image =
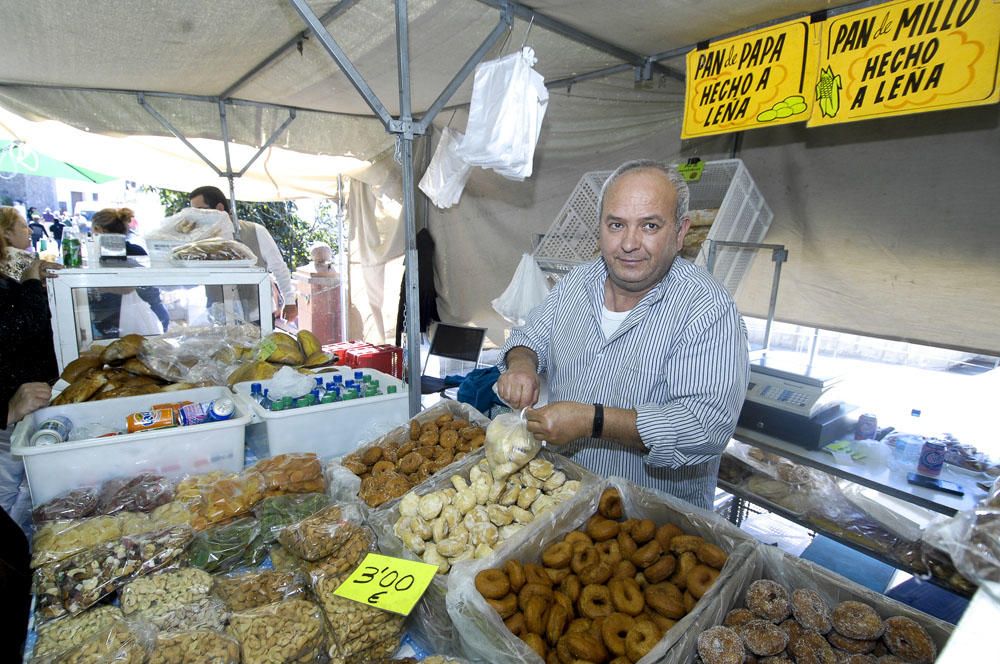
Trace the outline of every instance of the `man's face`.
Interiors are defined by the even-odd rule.
[[[210,207],[205,200],[203,196],[199,195],[190,199],[189,203],[191,207],[199,209],[210,209]],[[220,203],[214,208],[220,211],[224,211],[224,206]]]
[[[677,193],[673,185],[662,172],[652,169],[642,169],[629,172],[620,177],[606,193],[600,223],[599,247],[607,267],[609,278],[613,286],[630,293],[640,294],[646,292],[664,277],[681,247],[690,222],[685,218],[679,229],[675,223],[675,214]]]

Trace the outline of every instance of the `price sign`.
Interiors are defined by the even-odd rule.
[[[704,170],[705,163],[699,159],[692,163],[678,164],[677,169],[681,176],[688,182],[695,182],[699,181]]]
[[[436,574],[438,566],[373,553],[369,553],[357,568],[336,590],[334,594],[364,604],[408,616]]]

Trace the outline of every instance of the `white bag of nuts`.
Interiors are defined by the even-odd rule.
[[[240,642],[244,664],[280,664],[286,662],[310,662],[320,659],[326,648],[326,635],[324,619],[320,607],[313,603],[302,599],[290,599],[231,615],[228,631]]]
[[[221,632],[204,629],[159,633],[147,664],[188,664],[192,662],[210,662],[214,664],[240,664],[240,645],[236,639]]]
[[[156,630],[148,625],[138,622],[119,620],[114,620],[106,627],[96,632],[73,648],[57,655],[33,658],[32,664],[105,664],[109,662],[116,664],[144,664],[153,646]]]
[[[60,654],[80,644],[100,632],[109,628],[114,621],[122,621],[124,617],[120,608],[109,605],[102,605],[75,616],[48,623],[38,628],[36,640],[33,651],[33,661]]]

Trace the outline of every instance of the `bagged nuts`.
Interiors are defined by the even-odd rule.
[[[281,664],[298,661],[310,662],[318,658],[325,649],[325,632],[322,612],[317,605],[303,599],[290,599],[231,615],[228,631],[240,641],[244,664]]]
[[[210,630],[200,629],[159,634],[148,664],[188,664],[196,662],[209,662],[213,664],[240,664],[240,645],[235,639],[223,633]]]
[[[334,651],[343,656],[365,651],[375,644],[395,637],[397,646],[403,628],[404,616],[366,605],[333,594],[350,573],[346,573],[340,576],[328,576],[314,580],[313,590],[325,613],[331,633],[331,656]]]
[[[85,487],[68,492],[34,509],[32,513],[33,520],[36,524],[46,521],[59,519],[63,520],[84,518],[91,515],[96,511],[98,502],[98,493],[96,489]]]
[[[141,664],[145,661],[152,639],[152,633],[140,625],[128,624],[124,621],[114,620],[109,626],[94,633],[90,638],[68,651],[56,656],[38,659],[34,664],[105,664],[110,661],[119,664]]]
[[[176,631],[185,631],[199,629],[222,630],[228,616],[228,612],[224,603],[216,597],[202,597],[186,604],[155,605],[135,615],[153,625],[158,629],[165,632]]]
[[[90,519],[49,521],[38,528],[33,538],[32,568],[61,560],[93,546],[116,539],[122,534],[116,517],[106,516],[99,516]]]
[[[109,605],[96,607],[80,615],[49,623],[37,629],[37,638],[33,651],[33,658],[42,658],[64,652],[87,640],[97,633],[110,627],[111,622],[123,620],[122,611],[117,607]]]
[[[214,579],[207,573],[197,568],[184,568],[138,578],[124,586],[120,593],[120,603],[122,611],[125,615],[148,612],[153,607],[174,607],[184,605],[207,596],[211,591]]]
[[[346,520],[341,506],[332,505],[295,524],[287,527],[280,534],[278,539],[287,550],[303,560],[315,561],[334,553],[358,531],[359,526]]]
[[[321,464],[316,455],[312,453],[303,454],[284,454],[261,460],[254,465],[251,470],[261,474],[268,496],[292,493],[303,493],[324,492],[326,487]]]
[[[254,513],[259,519],[264,537],[269,542],[275,541],[283,528],[287,526],[298,522],[326,507],[330,504],[330,498],[323,493],[304,493],[300,494],[274,496],[261,501],[254,509]]]
[[[230,611],[244,611],[303,594],[306,587],[306,579],[299,573],[275,570],[246,573],[216,578],[214,593],[223,600]]]

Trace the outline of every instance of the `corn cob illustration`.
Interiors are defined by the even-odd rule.
[[[834,117],[839,110],[840,98],[840,91],[842,87],[841,78],[839,74],[835,75],[830,67],[828,66],[821,70],[816,86],[816,98],[822,114],[825,117]]]

